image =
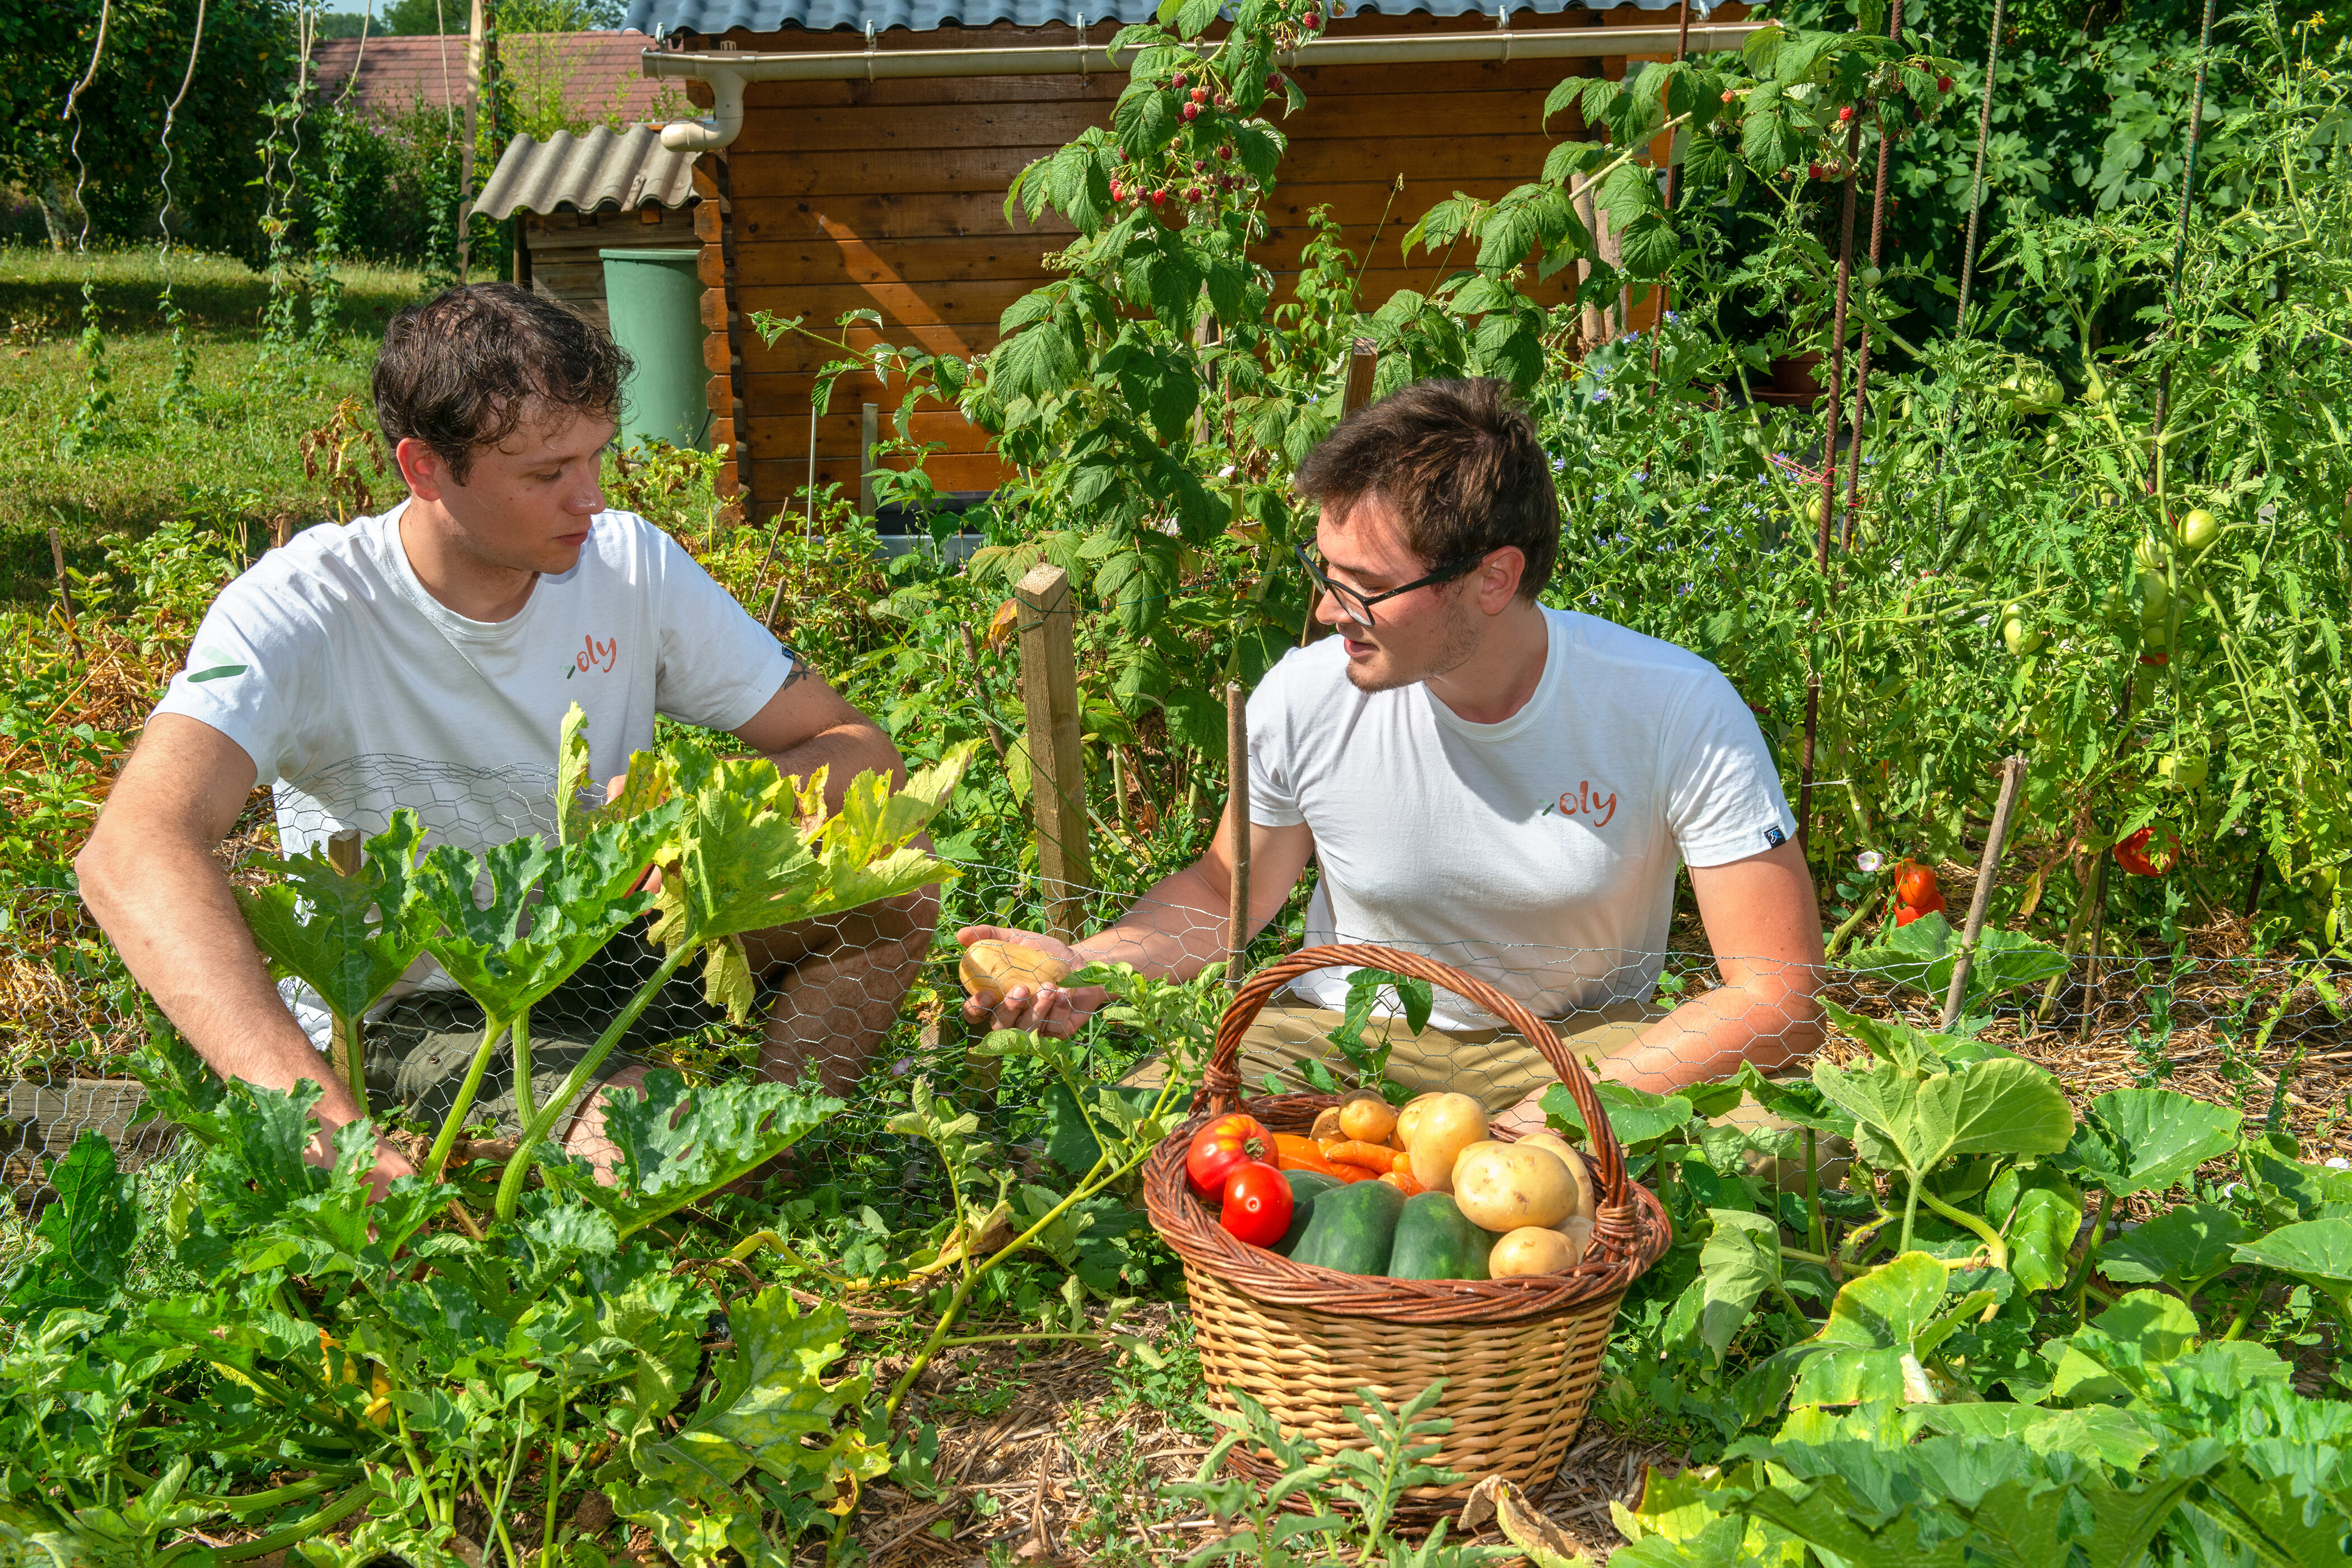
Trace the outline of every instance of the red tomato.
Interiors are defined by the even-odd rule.
[[[2147,852],[2154,831],[2153,826],[2142,827],[2114,847],[2115,859],[2127,873],[2146,877],[2158,877],[2166,874],[2178,858],[2179,845],[2168,836],[2167,847],[2172,851],[2162,866],[2157,865]]]
[[[1289,1226],[1295,1202],[1286,1178],[1273,1165],[1251,1159],[1234,1167],[1226,1178],[1220,1217],[1221,1226],[1241,1241],[1258,1247],[1269,1247],[1281,1238]]]
[[[1947,907],[1939,889],[1931,889],[1931,897],[1927,902],[1918,905],[1901,903],[1897,906],[1895,923],[1898,929],[1930,913],[1945,913]]]
[[[1922,912],[1942,908],[1942,899],[1934,871],[1929,867],[1906,859],[1898,864],[1895,870],[1894,885],[1899,903]]]
[[[1186,1157],[1187,1179],[1195,1195],[1206,1204],[1220,1201],[1227,1176],[1236,1165],[1252,1161],[1273,1161],[1277,1150],[1273,1135],[1254,1118],[1237,1111],[1216,1118],[1197,1132]]]

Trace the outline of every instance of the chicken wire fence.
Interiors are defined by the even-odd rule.
[[[965,1018],[956,931],[972,924],[1042,932],[1050,909],[1071,909],[1067,889],[1048,889],[1032,867],[953,861],[935,898],[915,894],[747,938],[757,1002],[741,1023],[704,998],[699,963],[688,964],[653,996],[606,1069],[665,1066],[695,1077],[817,1078],[849,1108],[798,1151],[798,1179],[889,1160],[908,1184],[937,1176],[882,1128],[919,1077],[1015,1134],[1046,1086],[1029,1063],[973,1052],[990,1026]],[[2340,984],[2288,957],[2209,959],[2180,952],[1989,963],[1971,990],[1964,1026],[2052,1068],[2078,1096],[2156,1080],[2288,1120],[2316,1156],[2352,1152],[2343,1128],[2352,1058]],[[0,1049],[8,1063],[5,1120],[0,1120],[0,1189],[21,1220],[47,1198],[47,1171],[84,1131],[98,1131],[152,1181],[175,1180],[187,1155],[171,1128],[141,1124],[142,1092],[121,1064],[147,1037],[149,1009],[75,898],[39,891],[16,895],[0,948]],[[1728,1071],[1724,1016],[1762,1067],[1801,1072],[1815,1049],[1843,1056],[1859,1048],[1780,1006],[1741,1000],[1780,981],[1773,965],[1717,957],[1695,938],[1648,952],[1466,942],[1399,946],[1478,977],[1553,1020],[1574,1053],[1604,1072],[1673,1063]],[[1391,990],[1349,1025],[1349,976],[1332,970],[1303,980],[1265,1009],[1243,1043],[1242,1079],[1250,1092],[1386,1079],[1408,1089],[1459,1089],[1499,1110],[1552,1081],[1539,1056],[1466,1003],[1439,992],[1424,1031],[1410,1029]],[[263,881],[268,854],[305,849],[341,826],[379,833],[398,807],[416,812],[427,839],[478,850],[524,836],[554,837],[554,776],[530,769],[471,770],[379,756],[357,760],[277,795],[275,821],[248,822],[221,852],[233,882]],[[368,1015],[365,1079],[374,1111],[436,1126],[480,1038],[481,1011],[425,958]],[[534,1098],[541,1101],[662,962],[640,924],[615,937],[530,1012]],[[1936,1027],[1944,998],[1943,972],[1874,949],[1828,967],[1820,992],[1851,1009]],[[1149,917],[1162,937],[1199,953],[1223,951],[1223,925],[1203,912],[1143,907],[1137,889],[1086,888],[1076,901],[1081,932]],[[1100,1015],[1078,1029],[1086,1069],[1102,1081],[1141,1080],[1155,1071],[1150,1043]],[[1380,942],[1374,933],[1329,932],[1298,900],[1250,948],[1253,966],[1300,947],[1309,928],[1326,942]],[[510,1128],[518,1099],[510,1055],[485,1079],[469,1120]],[[316,1044],[327,1044],[327,1014],[290,980],[280,994]]]

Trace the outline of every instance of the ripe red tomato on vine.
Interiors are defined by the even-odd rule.
[[[1288,1229],[1294,1209],[1294,1198],[1286,1176],[1272,1164],[1250,1160],[1234,1166],[1227,1175],[1218,1223],[1238,1239],[1254,1246],[1272,1247]]]
[[[1243,1112],[1231,1112],[1214,1119],[1196,1133],[1186,1155],[1187,1180],[1196,1196],[1205,1203],[1221,1202],[1229,1174],[1238,1166],[1252,1162],[1273,1163],[1277,1149],[1272,1134],[1254,1118]]]
[[[2160,867],[2147,853],[2155,831],[2152,825],[2141,828],[2116,845],[2113,851],[2116,862],[2129,874],[2152,878],[2164,876],[2179,859],[2179,847],[2177,840],[2168,834],[2165,841],[2169,853]]]
[[[1923,908],[1929,905],[1941,907],[1942,898],[1935,872],[1931,868],[1913,860],[1906,859],[1898,863],[1895,869],[1893,883],[1897,900],[1904,905]]]

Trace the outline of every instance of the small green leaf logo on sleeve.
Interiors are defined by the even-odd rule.
[[[233,661],[234,657],[213,647],[199,649],[194,658],[190,659],[186,678],[191,683],[199,683],[237,676],[247,672],[250,666]]]

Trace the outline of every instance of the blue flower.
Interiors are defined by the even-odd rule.
[[[1670,310],[1665,312],[1664,318],[1666,322],[1670,324],[1677,322],[1679,319],[1678,313]]]
[[[1611,395],[1607,387],[1596,387],[1591,395],[1591,400],[1595,403],[1607,401]]]

